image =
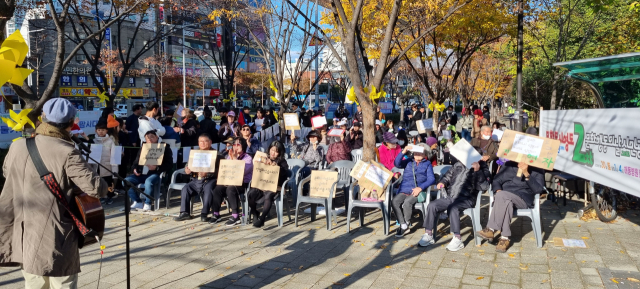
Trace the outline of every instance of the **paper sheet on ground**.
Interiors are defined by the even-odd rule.
[[[478,161],[483,157],[464,139],[460,139],[453,147],[449,148],[450,154],[464,164],[467,168],[471,168],[471,164]]]

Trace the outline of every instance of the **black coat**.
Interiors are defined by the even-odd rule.
[[[198,138],[199,134],[198,127],[198,122],[194,119],[189,119],[182,125],[183,133],[180,134],[181,146],[186,147],[190,147],[198,145]]]
[[[460,162],[456,162],[439,181],[438,183],[442,183],[445,185],[445,189],[442,195],[445,198],[450,198],[454,199],[459,198],[469,198],[471,199],[476,198],[479,191],[488,189],[491,179],[491,174],[488,167],[484,161],[479,161],[480,169],[476,172],[471,168],[467,169],[465,165]]]
[[[128,142],[124,139],[120,140],[121,145],[122,144],[126,144],[128,146],[134,145],[137,146],[140,144],[140,138],[138,132],[138,126],[139,128],[138,120],[138,116],[134,114],[130,114],[132,115],[128,116],[125,122],[126,128],[128,132],[129,130],[128,137]]]
[[[363,146],[363,133],[361,130],[355,131],[354,132],[353,130],[349,132],[349,140],[352,149],[361,149]],[[354,136],[353,137],[353,138],[350,137]]]
[[[544,186],[545,182],[544,175],[545,173],[543,169],[537,168],[530,166],[528,168],[529,175],[529,180],[526,180],[523,173],[521,177],[517,177],[518,167],[518,162],[509,161],[501,167],[500,170],[493,180],[492,187],[492,191],[499,193],[498,190],[503,190],[515,194],[521,198],[532,208],[535,195],[544,191]]]
[[[212,119],[206,118],[201,121],[200,122],[200,134],[205,133],[207,133],[211,138],[212,143],[219,143],[220,141],[218,135],[218,131],[216,128],[216,123]]]
[[[417,126],[416,122],[420,120],[422,120],[423,116],[421,111],[420,113],[419,109],[415,114],[410,120],[409,132],[414,130],[417,131]]]

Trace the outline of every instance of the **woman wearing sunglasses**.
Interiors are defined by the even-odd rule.
[[[253,216],[253,226],[258,228],[263,226],[266,219],[269,215],[271,207],[274,202],[277,192],[266,191],[260,190],[256,188],[252,188],[249,192],[247,198],[250,211]],[[278,187],[281,187],[287,178],[288,172],[288,165],[286,159],[284,158],[285,150],[284,145],[278,141],[273,141],[268,148],[268,157],[264,157],[258,161],[267,165],[279,167]],[[264,202],[262,211],[262,215],[257,209],[257,203],[262,200]]]
[[[241,223],[239,208],[240,201],[239,196],[247,187],[252,178],[253,168],[252,157],[246,153],[247,147],[247,141],[239,137],[232,139],[232,147],[229,151],[226,159],[233,160],[241,160],[245,162],[244,170],[243,185],[241,186],[229,186],[217,185],[213,192],[213,198],[212,206],[213,216],[208,223],[215,224],[220,220],[220,209],[223,200],[226,196],[228,204],[232,211],[232,217],[226,222],[226,226],[233,226]]]
[[[242,139],[246,141],[248,147],[246,151],[246,152],[253,157],[260,147],[261,146],[260,141],[253,137],[251,130],[251,128],[249,125],[245,124],[246,125],[243,125],[240,131]]]

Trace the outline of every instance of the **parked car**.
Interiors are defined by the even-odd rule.
[[[125,104],[117,104],[114,108],[114,114],[116,117],[117,118],[126,118],[127,116],[127,105]]]

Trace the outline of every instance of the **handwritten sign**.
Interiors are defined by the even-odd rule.
[[[478,161],[483,157],[464,139],[460,139],[455,145],[449,148],[450,154],[454,157],[468,168],[471,168],[471,164]]]
[[[265,153],[261,151],[257,151],[254,156],[253,161],[254,165],[256,163],[262,162],[264,157],[265,161],[267,157],[268,159],[268,155]]]
[[[310,190],[309,197],[316,197],[329,198],[331,190],[333,186],[338,180],[338,172],[334,171],[321,171],[313,170],[311,173]]]
[[[503,134],[498,153],[498,157],[505,158],[514,161],[525,161],[528,165],[552,171],[558,154],[560,143],[560,141],[521,133],[511,130],[506,130]]]
[[[144,143],[141,150],[140,157],[138,165],[144,166],[151,165],[161,165],[163,160],[164,152],[166,145],[165,143]]]
[[[283,114],[285,125],[285,129],[288,130],[298,130],[300,129],[300,125],[298,117],[299,116],[295,113],[285,113]]]
[[[381,200],[380,196],[383,195],[382,191],[384,190],[392,178],[393,174],[382,165],[376,162],[366,162],[359,160],[354,166],[350,174],[350,176],[358,180],[361,189],[366,189],[370,191],[374,190],[378,191],[379,200]],[[382,201],[384,198],[382,196]]]
[[[311,118],[313,128],[319,128],[325,125],[327,125],[327,121],[325,117],[323,116],[316,116]]]
[[[344,132],[346,130],[342,129],[334,129],[336,128],[332,129],[327,133],[327,136],[333,136],[337,137],[341,136]]]
[[[241,186],[243,183],[244,172],[245,162],[241,160],[229,160],[225,159],[220,161],[219,171],[218,176],[217,185],[232,186]]]
[[[451,139],[451,131],[447,130],[443,130],[442,133],[443,138],[449,140],[447,139]]]
[[[189,156],[188,165],[187,165],[190,170],[194,172],[206,172],[211,173],[215,172],[215,167],[217,155],[217,151],[213,150],[191,150]]]
[[[279,166],[274,166],[268,165],[261,163],[254,163],[253,170],[251,186],[252,188],[256,188],[264,191],[277,192],[277,182],[279,178],[280,168]]]

